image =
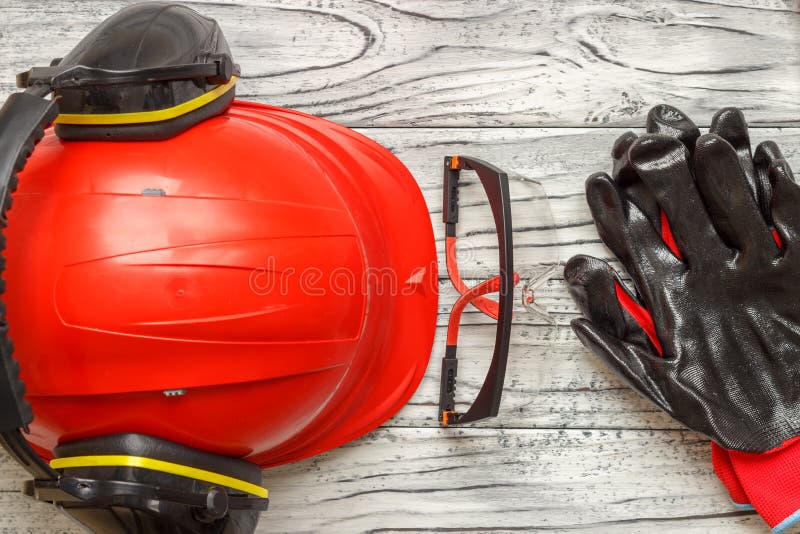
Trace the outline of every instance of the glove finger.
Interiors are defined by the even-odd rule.
[[[620,339],[645,347],[651,344],[654,353],[661,354],[661,346],[657,336],[651,315],[627,289],[611,266],[600,259],[583,255],[578,255],[571,258],[565,266],[564,275],[570,293],[584,316],[597,327]]]
[[[716,134],[723,138],[734,148],[747,180],[748,185],[754,198],[758,198],[758,191],[756,184],[748,127],[744,115],[739,109],[732,107],[719,109],[712,119],[709,133]]]
[[[634,132],[630,131],[624,133],[616,139],[611,151],[612,161],[612,177],[620,186],[625,187],[640,181],[632,168],[628,159],[628,151],[631,145],[638,137]]]
[[[695,169],[696,183],[709,214],[719,235],[728,245],[745,253],[772,257],[778,252],[778,248],[758,207],[736,151],[726,140],[715,134],[706,134],[698,140],[695,155]]]
[[[589,177],[586,183],[586,197],[600,237],[613,253],[620,260],[631,275],[638,289],[646,294],[648,289],[644,286],[651,281],[654,274],[664,274],[671,266],[669,262],[671,258],[675,267],[680,267],[679,263],[673,256],[647,218],[637,206],[621,196],[619,189],[610,177],[604,173],[599,173]]]
[[[779,160],[785,159],[781,151],[775,142],[771,141],[764,141],[757,146],[753,158],[755,166],[762,166],[769,167]]]
[[[800,187],[794,180],[791,169],[786,160],[776,160],[769,170],[769,176],[772,192],[771,210],[773,223],[780,236],[784,248],[791,251],[800,236],[800,211],[798,207],[800,203]]]
[[[654,197],[647,191],[646,187],[641,187],[641,181],[631,164],[628,155],[628,150],[638,136],[632,132],[627,132],[618,138],[612,151],[612,157],[614,164],[612,176],[619,185],[625,188],[625,192],[642,210],[656,229],[660,229],[661,220],[660,211]],[[678,109],[672,106],[663,104],[652,107],[647,115],[646,126],[647,132],[653,134],[662,134],[678,139],[692,152],[700,132],[694,122]]]
[[[742,112],[736,108],[723,108],[714,115],[709,133],[715,133],[730,143],[736,151],[754,197],[765,221],[771,226],[771,213],[770,209],[771,189],[768,176],[768,169],[772,161],[783,158],[775,142],[769,141],[760,143],[753,154],[751,150],[749,132],[746,121]],[[761,154],[762,161],[759,165],[759,154]]]
[[[662,238],[676,256],[681,259],[681,255],[674,241],[668,221],[653,195],[643,183],[631,165],[628,155],[628,150],[637,137],[633,132],[628,132],[619,138],[612,152],[615,173],[611,176],[623,187],[624,194],[641,209],[656,230],[661,233]],[[652,107],[648,114],[646,124],[648,133],[663,134],[673,137],[681,141],[690,152],[694,151],[696,141],[700,134],[699,129],[692,120],[677,108],[664,104]],[[617,175],[624,176],[626,180],[621,180]]]
[[[620,136],[615,142],[612,152],[613,169],[611,177],[620,191],[624,192],[624,195],[639,207],[657,231],[661,229],[661,212],[655,198],[647,189],[631,165],[628,155],[629,148],[638,137],[635,133],[629,131]]]
[[[658,367],[665,362],[657,356],[653,357],[636,345],[625,342],[599,328],[586,319],[579,318],[572,321],[571,325],[573,330],[583,345],[600,358],[633,389],[672,416],[672,411],[662,392],[661,388],[652,375],[658,376]]]
[[[614,163],[612,177],[624,192],[626,196],[640,208],[657,231],[667,233],[671,239],[671,234],[668,227],[662,228],[667,225],[666,218],[661,211],[655,198],[643,184],[633,168],[628,157],[628,149],[638,137],[632,132],[627,132],[618,138],[612,151],[612,158]],[[680,140],[691,153],[694,149],[696,140],[701,135],[698,127],[683,113],[679,109],[665,104],[652,107],[648,114],[646,123],[647,133],[663,134]],[[680,254],[675,247],[673,253]]]
[[[690,153],[694,151],[696,140],[700,137],[700,133],[699,129],[692,120],[677,108],[664,104],[653,107],[648,113],[646,123],[647,132],[653,134],[663,134],[677,139],[686,146]]]
[[[710,254],[721,255],[725,248],[712,224],[694,180],[689,164],[689,153],[681,142],[673,138],[656,134],[646,134],[635,141],[629,151],[632,164],[648,188],[654,195],[669,221],[672,234],[681,253],[690,263]]]
[[[773,193],[769,175],[769,168],[773,166],[776,161],[785,159],[782,154],[776,143],[772,141],[764,141],[757,146],[753,158],[754,162],[756,182],[756,186],[759,192],[758,197],[759,206],[768,224],[773,225],[772,219],[771,204]]]
[[[783,155],[777,145],[771,141],[764,141],[757,146],[753,156],[755,186],[757,191],[756,195],[756,199],[763,216],[768,225],[773,226],[771,208],[771,202],[773,193],[769,177],[769,168],[777,161],[783,159]]]
[[[700,130],[690,118],[677,108],[666,104],[662,104],[652,107],[647,115],[646,124],[647,132],[653,134],[663,134],[677,139],[686,147],[690,154],[694,152],[696,142],[700,135]],[[651,220],[655,219],[653,226],[662,234],[662,238],[673,253],[680,259],[683,259],[675,243],[666,214],[661,210],[654,196],[649,192],[645,195],[638,193],[634,200],[645,212]],[[653,217],[649,215],[649,210],[655,210],[657,216]],[[641,196],[646,196],[645,200],[639,200]],[[690,166],[692,162],[690,157]]]

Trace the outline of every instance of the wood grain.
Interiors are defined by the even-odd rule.
[[[654,529],[679,532],[706,532],[717,528],[741,532],[760,532],[760,519],[733,510],[711,473],[706,440],[689,432],[628,389],[581,346],[567,325],[578,313],[558,276],[537,293],[539,301],[556,317],[556,327],[524,315],[517,305],[504,402],[500,417],[464,429],[441,430],[435,420],[439,375],[447,316],[456,296],[445,279],[441,281],[438,328],[428,372],[415,396],[385,427],[346,447],[312,459],[266,472],[265,481],[272,493],[272,510],[265,515],[260,532],[327,532],[468,531],[590,531],[639,532]],[[598,240],[582,195],[582,177],[608,166],[608,149],[623,129],[416,129],[367,129],[362,132],[389,147],[410,167],[426,196],[437,238],[441,243],[441,163],[444,154],[470,153],[541,181],[551,199],[558,256],[562,261],[577,251],[609,258],[609,253]],[[466,402],[474,397],[486,368],[494,337],[490,319],[470,308],[462,321],[472,326],[462,329],[459,399]],[[6,457],[0,468],[0,525],[23,525],[33,531],[53,515],[55,527],[72,533],[67,520],[13,493],[25,474]],[[800,163],[800,128],[755,130],[754,141],[777,138],[790,162]],[[446,513],[445,500],[462,514],[456,517]]]
[[[723,488],[712,474],[707,441],[687,431],[637,431],[450,429],[381,429],[348,445],[317,457],[264,472],[264,485],[270,489],[271,508],[262,519],[257,532],[349,533],[356,532],[653,532],[763,532],[763,526],[753,513],[733,509]],[[33,503],[14,493],[0,493],[0,531],[24,524],[30,531],[81,532],[41,503]],[[13,489],[8,480],[23,477],[23,470],[11,461],[0,462],[0,488]]]
[[[715,481],[707,459],[707,443],[689,432],[571,431],[535,431],[479,429],[383,429],[358,442],[315,459],[266,472],[265,481],[275,496],[275,506],[302,512],[284,519],[278,511],[272,519],[272,529],[312,532],[459,531],[483,531],[608,530],[646,531],[648,527],[669,529],[671,524],[701,531],[725,525],[759,526],[732,509],[723,488]],[[312,518],[301,510],[315,510]],[[305,492],[302,487],[319,489]]]
[[[328,117],[351,126],[530,126],[639,125],[650,106],[667,101],[706,121],[721,103],[747,109],[751,123],[796,125],[800,120],[800,47],[797,41],[800,19],[794,0],[758,0],[731,2],[672,0],[655,3],[646,0],[614,1],[581,0],[568,2],[413,0],[254,1],[213,0],[188,3],[219,21],[244,72],[238,95]],[[0,56],[6,59],[0,70],[0,95],[11,91],[15,73],[63,55],[98,22],[131,1],[76,2],[67,0],[23,2],[0,1]]]
[[[238,96],[312,112],[354,127],[393,150],[415,175],[427,201],[440,255],[443,250],[440,185],[442,156],[455,153],[477,156],[542,183],[550,199],[555,232],[543,243],[544,233],[518,231],[517,242],[540,245],[529,261],[563,261],[578,252],[616,261],[598,239],[584,200],[583,181],[591,172],[610,169],[609,152],[615,138],[631,126],[639,132],[649,106],[665,101],[684,109],[697,123],[707,125],[715,109],[729,104],[743,108],[752,126],[754,140],[777,139],[789,161],[800,169],[800,4],[795,0],[577,0],[573,1],[473,0],[209,0],[188,3],[220,22],[244,71]],[[411,402],[381,428],[341,448],[307,460],[264,472],[264,482],[271,492],[271,509],[262,519],[258,532],[582,532],[751,533],[767,531],[756,514],[735,510],[711,470],[706,439],[685,430],[628,389],[581,346],[567,325],[578,313],[558,275],[536,294],[557,322],[553,326],[516,308],[507,383],[500,417],[464,429],[441,429],[435,421],[439,374],[447,315],[456,295],[442,278],[437,334],[427,374]],[[12,91],[13,74],[66,53],[92,26],[131,1],[0,0],[0,102]],[[0,533],[83,532],[68,519],[44,504],[25,499],[18,491],[25,472],[5,454],[0,455]],[[491,352],[494,327],[485,316],[469,308],[463,319],[459,399],[466,402],[476,391]],[[496,253],[490,221],[478,198],[474,215],[460,225],[465,250],[478,276]]]

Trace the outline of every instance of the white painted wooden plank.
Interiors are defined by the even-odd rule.
[[[471,531],[640,532],[764,532],[763,524],[754,514],[735,510],[711,469],[707,442],[691,432],[455,429],[394,429],[381,429],[346,446],[314,458],[264,472],[264,485],[270,489],[271,509],[263,515],[258,532],[322,532],[326,533]],[[0,493],[0,532],[23,525],[31,531],[51,525],[59,532],[80,532],[46,506],[9,493]],[[4,490],[24,479],[24,472],[11,461],[0,462],[0,483]]]
[[[666,531],[692,528],[691,518],[701,520],[693,526],[698,531],[720,527],[719,521],[732,530],[742,515],[732,507],[724,490],[710,471],[707,443],[690,432],[572,431],[500,431],[489,429],[383,429],[355,443],[312,460],[271,470],[264,474],[276,510],[263,531],[348,532],[451,529],[455,531],[501,529],[528,531],[562,529],[617,531],[627,525],[633,530],[647,530],[648,523]],[[748,521],[738,532],[758,532],[764,527]],[[281,508],[293,511],[283,516]]]
[[[422,126],[639,125],[650,106],[666,100],[707,121],[715,108],[727,103],[748,110],[753,123],[800,123],[800,49],[797,45],[800,16],[793,0],[755,0],[726,3],[671,0],[654,3],[644,0],[622,2],[589,0],[532,2],[512,0],[494,2],[367,0],[310,1],[302,0],[191,1],[193,6],[220,22],[244,71],[238,94],[248,98],[311,112],[354,126]],[[0,96],[11,92],[14,73],[64,55],[97,23],[131,1],[4,1],[0,2]]]
[[[86,534],[87,531],[78,524],[52,506],[40,502],[36,502],[24,496],[20,493],[0,493],[0,534]]]

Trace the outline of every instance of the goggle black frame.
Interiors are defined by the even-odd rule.
[[[510,340],[514,286],[519,280],[514,272],[513,261],[513,232],[508,175],[500,169],[482,160],[466,156],[449,156],[444,158],[443,197],[443,219],[446,229],[447,250],[446,259],[451,280],[461,295],[452,310],[448,327],[448,338],[442,368],[438,417],[444,426],[471,422],[498,415],[504,384]],[[498,239],[499,259],[499,275],[468,289],[458,275],[455,254],[456,227],[458,220],[458,187],[461,170],[472,170],[476,172],[487,196],[494,220]],[[462,310],[470,302],[486,314],[497,319],[496,339],[490,366],[477,397],[465,413],[455,412],[455,394],[458,368],[457,349],[458,327]],[[493,301],[483,298],[483,293],[499,293],[496,309]]]

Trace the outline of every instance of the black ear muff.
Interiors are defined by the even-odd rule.
[[[55,450],[56,458],[51,463],[62,475],[55,481],[34,481],[32,495],[57,504],[95,532],[252,532],[262,511],[268,508],[268,492],[260,486],[261,472],[255,464],[243,460],[209,453],[150,436],[129,433],[111,435],[76,441],[58,446]],[[151,510],[153,502],[157,502],[161,513],[155,514]]]
[[[56,119],[56,132],[62,139],[81,140],[158,140],[175,136],[201,121],[224,112],[233,101],[240,68],[233,61],[229,46],[217,23],[184,6],[164,3],[146,3],[127,7],[106,20],[91,32],[65,57],[54,59],[49,67],[36,67],[19,75],[17,82],[20,87],[49,86],[59,103],[60,113]]]

